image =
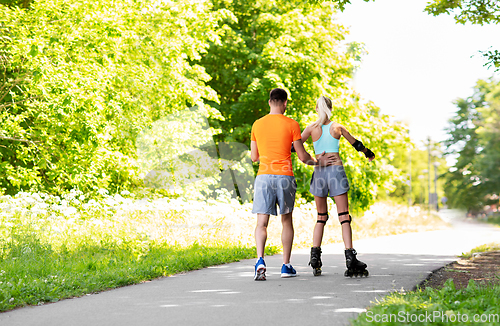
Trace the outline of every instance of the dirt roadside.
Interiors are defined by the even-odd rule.
[[[460,259],[433,272],[425,281],[420,284],[421,288],[431,287],[434,288],[441,288],[447,280],[452,278],[457,289],[466,287],[471,279],[478,283],[500,282],[500,251],[491,251],[476,254],[472,257],[468,259]]]

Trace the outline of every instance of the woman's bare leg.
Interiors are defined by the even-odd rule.
[[[352,237],[352,231],[351,227],[350,222],[346,222],[342,223],[344,221],[350,221],[350,215],[348,214],[338,216],[341,223],[342,231],[342,235],[344,243],[346,249],[353,248]],[[337,196],[333,196],[337,207],[337,211],[339,214],[345,212],[349,212],[348,198],[347,193]]]
[[[325,223],[317,222],[315,225],[313,233],[313,247],[320,247],[321,245],[324,232]],[[327,197],[320,197],[314,196],[318,214],[319,213],[328,213]],[[327,217],[328,216],[324,215],[318,215],[317,217],[318,221],[325,221],[326,223]]]

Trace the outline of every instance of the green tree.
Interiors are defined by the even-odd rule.
[[[250,125],[268,112],[267,100],[269,89],[279,86],[288,89],[291,95],[287,113],[304,127],[315,119],[314,105],[317,97],[328,94],[335,102],[334,116],[378,155],[373,165],[348,145],[341,151],[353,186],[350,193],[354,211],[363,209],[373,202],[379,187],[390,188],[398,172],[388,163],[391,152],[408,141],[404,126],[392,122],[372,104],[361,101],[348,84],[364,50],[359,44],[344,44],[345,28],[334,21],[335,5],[311,5],[298,1],[245,2],[241,1],[160,1],[153,3],[141,0],[133,2],[104,0],[89,2],[62,0],[36,0],[32,2],[20,1],[4,1],[0,13],[1,71],[0,112],[0,187],[9,193],[27,189],[60,192],[76,186],[85,191],[98,187],[114,190],[139,184],[142,160],[173,158],[175,153],[156,156],[160,139],[150,133],[169,125],[163,119],[168,115],[196,104],[210,120],[213,128],[222,130],[216,141],[249,144]],[[295,162],[296,174],[305,181],[310,175],[311,169]],[[141,139],[144,157],[137,157],[137,138]],[[304,195],[308,195],[306,180],[298,191]]]
[[[406,142],[404,127],[397,123],[391,123],[388,117],[379,113],[379,109],[370,103],[362,103],[357,95],[347,85],[363,53],[363,47],[355,43],[344,45],[344,36],[348,31],[334,20],[335,7],[329,3],[319,6],[303,6],[299,2],[279,1],[254,2],[214,0],[214,9],[225,9],[233,13],[234,17],[227,18],[221,28],[225,32],[220,44],[213,44],[200,61],[212,78],[208,83],[218,94],[220,104],[212,103],[225,117],[219,126],[223,131],[216,140],[244,143],[249,147],[251,126],[255,120],[267,114],[269,109],[267,102],[269,91],[276,86],[289,90],[290,96],[286,114],[299,122],[302,128],[316,119],[315,102],[319,96],[326,95],[334,99],[334,119],[343,124],[377,154],[376,163],[368,164],[365,158],[347,145],[341,152],[352,186],[350,193],[353,211],[362,210],[372,203],[379,187],[393,187],[391,183],[397,172],[388,163],[387,158],[391,151]],[[295,174],[299,184],[298,193],[310,198],[308,183],[313,169],[294,161]],[[312,152],[310,144],[306,147]]]
[[[225,33],[221,43],[212,45],[200,62],[212,78],[208,83],[217,93],[221,104],[211,103],[221,112],[225,119],[220,125],[225,132],[220,135],[219,139],[249,144],[251,126],[255,120],[268,113],[268,92],[275,87],[286,87],[291,95],[287,109],[287,114],[300,121],[313,115],[315,101],[319,94],[327,93],[335,97],[342,97],[346,88],[345,83],[350,79],[355,66],[355,61],[363,51],[360,45],[352,44],[347,48],[342,48],[341,43],[347,30],[333,20],[333,9],[330,5],[322,8],[298,8],[294,2],[275,1],[248,3],[244,1],[214,1],[214,9],[227,9],[235,15],[224,22],[221,28]]]
[[[29,8],[29,7],[32,2],[32,0],[0,0],[0,5],[4,5],[12,7]]]
[[[85,191],[97,187],[112,189],[130,186],[139,182],[136,160],[136,137],[141,131],[163,116],[208,100],[217,101],[216,94],[206,83],[209,77],[201,66],[194,63],[207,48],[210,42],[218,42],[217,22],[228,14],[222,11],[211,10],[211,4],[206,1],[108,1],[35,0],[25,9],[0,5],[0,39],[1,45],[0,88],[0,187],[9,193],[30,189],[42,189],[58,192],[75,187]]]
[[[485,100],[478,109],[479,112],[483,118],[477,124],[478,127],[476,131],[480,139],[480,147],[478,148],[479,156],[481,175],[480,181],[484,184],[484,189],[487,194],[499,195],[500,189],[500,170],[499,166],[500,158],[500,83],[496,81],[485,82]]]
[[[465,24],[469,22],[473,24],[478,24],[480,25],[492,23],[496,24],[500,23],[500,4],[498,1],[486,0],[432,0],[427,5],[425,11],[435,16],[443,14],[453,15],[457,23]]]
[[[436,173],[438,177],[437,188],[438,198],[444,197],[444,185],[445,181],[443,176],[448,170],[446,162],[441,149],[441,144],[436,142],[431,143],[431,166],[429,171],[429,154],[427,142],[424,142],[419,146],[409,143],[407,147],[399,147],[394,150],[394,155],[390,164],[400,171],[400,178],[395,179],[395,190],[386,194],[392,200],[406,205],[410,200],[412,205],[417,204],[424,205],[429,202],[429,177],[431,182],[431,193],[434,193],[434,181]],[[411,200],[410,197],[410,180],[411,182]],[[383,193],[380,198],[384,198]],[[435,172],[436,166],[437,162],[437,170]]]
[[[458,109],[455,117],[450,120],[450,126],[448,130],[450,137],[444,144],[448,147],[448,153],[457,156],[457,160],[454,166],[447,175],[447,181],[445,189],[451,205],[476,211],[480,210],[486,205],[491,203],[490,198],[496,198],[500,188],[500,172],[498,168],[500,145],[499,119],[500,115],[500,83],[492,79],[488,81],[482,80],[478,81],[472,96],[465,99],[460,99],[456,101]]]

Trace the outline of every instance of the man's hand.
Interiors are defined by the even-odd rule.
[[[318,162],[308,153],[306,151],[304,147],[301,138],[293,142],[293,147],[295,150],[297,154],[299,159],[306,164],[311,165],[318,165]]]
[[[334,155],[330,154],[331,155],[327,155],[325,151],[324,152],[318,155],[316,159],[318,163],[319,166],[326,166],[333,165],[334,161],[335,163]]]

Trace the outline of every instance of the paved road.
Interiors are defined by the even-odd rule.
[[[355,243],[359,259],[367,263],[371,276],[367,278],[345,278],[343,274],[345,267],[342,245],[335,244],[323,247],[323,276],[314,277],[308,265],[308,249],[293,252],[292,263],[300,275],[296,278],[280,279],[281,256],[266,257],[268,279],[264,282],[253,282],[253,259],[204,269],[105,292],[36,307],[29,307],[0,314],[0,326],[61,325],[91,326],[110,325],[130,326],[135,325],[255,325],[273,323],[288,325],[349,325],[349,320],[354,318],[374,301],[392,291],[411,290],[428,276],[430,272],[456,259],[456,255],[468,251],[478,245],[500,240],[500,229],[453,217],[453,211],[446,211],[443,218],[450,218],[454,228],[437,231],[399,235],[359,241]]]

